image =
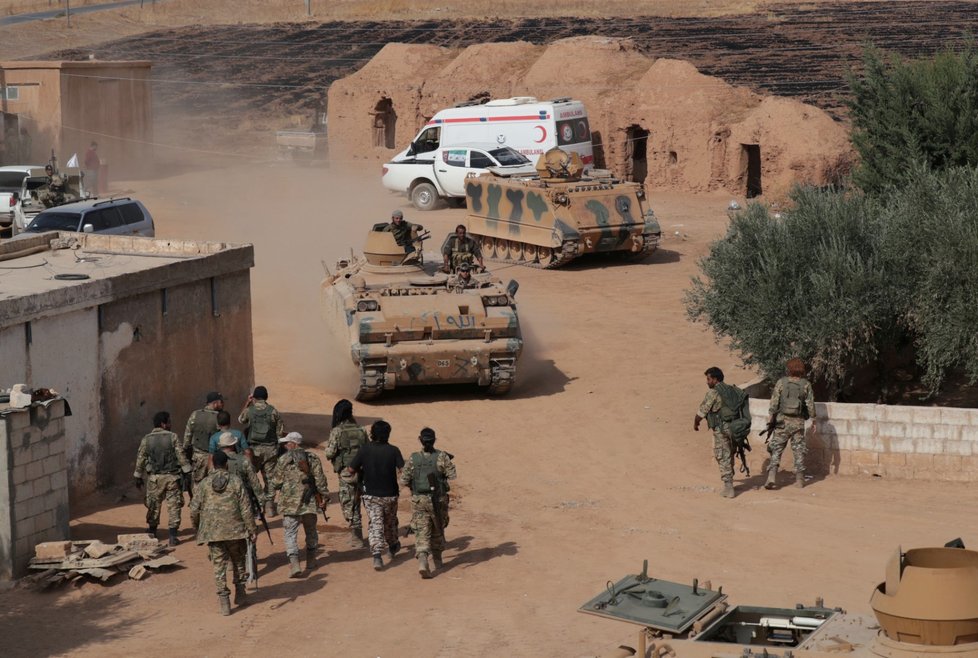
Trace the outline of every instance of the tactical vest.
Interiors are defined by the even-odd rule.
[[[241,479],[245,489],[249,494],[249,498],[252,496],[251,485],[244,463],[244,457],[237,453],[227,453],[228,457],[228,464],[227,469],[229,473],[236,475]]]
[[[437,450],[431,453],[423,452],[412,453],[411,457],[413,469],[412,478],[412,492],[417,495],[431,495],[439,492],[431,489],[428,479],[428,474],[434,474],[436,483],[440,484],[442,477],[437,468],[437,462],[440,451]]]
[[[248,415],[249,419],[248,430],[248,441],[251,443],[262,444],[277,444],[276,426],[273,416],[275,409],[270,404],[265,404],[263,409],[255,406],[249,408]]]
[[[795,381],[789,378],[784,378],[780,399],[778,414],[788,417],[803,417],[807,418],[807,414],[805,396],[805,387],[803,381]]]
[[[168,431],[153,431],[147,437],[147,460],[145,468],[147,474],[179,474],[181,469],[176,453],[175,441],[176,435]]]
[[[351,464],[358,450],[363,444],[367,443],[368,437],[362,427],[348,421],[344,421],[337,428],[339,431],[337,439],[337,443],[339,450],[334,462],[334,472],[338,473]]]
[[[194,412],[194,422],[191,439],[191,444],[196,451],[208,453],[210,438],[218,429],[217,418],[217,411],[206,409],[202,409]]]

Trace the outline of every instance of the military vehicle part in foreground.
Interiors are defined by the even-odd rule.
[[[620,181],[610,177],[585,176],[579,155],[554,148],[542,155],[536,167],[538,175],[531,177],[503,177],[490,172],[469,178],[466,184],[467,226],[469,234],[481,241],[483,256],[495,260],[548,269],[557,268],[583,255],[593,253],[621,253],[637,260],[652,254],[661,240],[661,229],[651,208],[647,208],[644,184]]]
[[[885,582],[876,587],[870,602],[878,621],[846,613],[842,608],[825,608],[819,598],[812,607],[798,604],[791,608],[756,606],[729,606],[721,588],[714,591],[709,583],[686,585],[649,577],[647,560],[640,574],[624,577],[583,605],[578,611],[640,625],[636,644],[623,644],[604,656],[620,658],[628,656],[686,658],[840,658],[978,658],[978,552],[953,547],[913,549],[903,553],[898,549],[887,565]]]
[[[363,257],[338,263],[335,274],[328,274],[322,285],[323,310],[328,320],[347,329],[353,363],[359,368],[358,400],[369,400],[397,387],[442,384],[477,383],[493,395],[507,394],[515,380],[517,364],[523,345],[514,297],[519,284],[512,280],[507,286],[489,273],[475,274],[470,287],[461,287],[455,277],[435,273],[439,263],[422,264],[420,250],[408,255],[379,224],[368,234]]]

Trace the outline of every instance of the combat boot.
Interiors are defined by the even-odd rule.
[[[229,594],[225,593],[226,594],[219,594],[219,601],[220,605],[221,615],[225,616],[229,616],[231,613],[231,609],[230,605]]]
[[[431,555],[434,566],[437,570],[443,568],[442,553],[441,551],[433,551]]]
[[[795,474],[795,487],[800,488],[804,488],[805,485],[804,480],[804,472],[800,472]]]
[[[390,557],[393,559],[398,551],[400,550],[401,544],[399,540],[395,540],[394,544],[393,542],[389,547]]]
[[[306,549],[306,557],[305,562],[306,570],[311,571],[316,568],[316,548]]]
[[[427,558],[429,554],[421,552],[423,553],[417,553],[418,569],[420,576],[424,579],[428,579],[432,577]]]
[[[302,570],[300,564],[298,555],[289,555],[290,571],[289,578],[297,578],[301,576]]]
[[[148,527],[147,533],[150,535],[155,539],[156,539],[156,535],[158,527],[159,526],[153,525],[149,526]]]
[[[236,583],[234,591],[234,602],[236,606],[242,606],[247,605],[247,594],[246,587],[244,583]]]
[[[376,571],[380,571],[383,567],[383,563],[382,559],[381,554],[377,553],[373,555],[373,569]]]
[[[776,470],[774,469],[769,470],[766,482],[764,486],[765,489],[770,490],[776,489]]]
[[[179,540],[177,534],[179,529],[175,528],[169,528],[168,545],[172,547],[179,545]]]
[[[735,493],[734,488],[732,482],[724,482],[724,487],[721,495],[726,498],[735,498]]]

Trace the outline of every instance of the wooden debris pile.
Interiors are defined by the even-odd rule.
[[[169,554],[170,550],[149,534],[126,534],[118,536],[116,544],[106,544],[98,540],[44,542],[36,546],[35,554],[28,567],[39,572],[24,579],[27,585],[39,589],[44,589],[70,582],[77,584],[89,579],[105,582],[117,574],[128,572],[129,578],[137,580],[144,578],[148,571],[177,564],[180,560]]]

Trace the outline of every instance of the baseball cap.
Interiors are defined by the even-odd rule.
[[[211,403],[215,401],[223,401],[224,397],[219,392],[214,391],[207,393],[206,400],[207,403]]]
[[[303,439],[302,435],[297,432],[290,432],[284,436],[278,439],[278,443],[283,443],[292,442],[301,443]]]
[[[230,432],[224,432],[219,437],[218,445],[222,447],[237,446],[237,438]]]

